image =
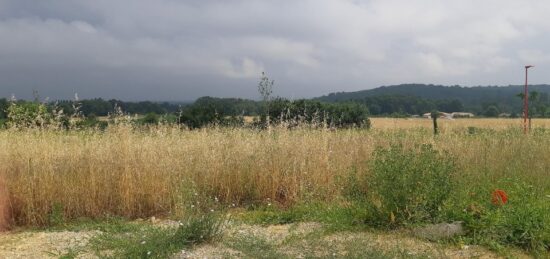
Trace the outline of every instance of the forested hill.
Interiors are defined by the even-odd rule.
[[[384,86],[373,89],[354,92],[339,92],[316,98],[318,100],[329,102],[335,102],[355,100],[368,103],[369,99],[392,96],[401,98],[408,96],[424,99],[433,100],[457,100],[462,103],[465,109],[474,112],[480,112],[488,106],[493,105],[497,107],[503,112],[518,112],[521,108],[521,100],[517,95],[523,92],[523,86],[498,86],[472,87],[450,86],[418,84],[400,84],[402,85]],[[550,85],[529,85],[529,91],[535,91],[539,93],[539,102],[545,103],[549,103]]]
[[[523,92],[523,86],[483,86],[472,87],[450,86],[418,84],[400,84],[402,85],[384,86],[372,89],[353,92],[338,92],[317,98],[316,99],[329,102],[355,100],[360,100],[366,97],[386,95],[410,95],[422,98],[431,99],[457,99],[466,103],[478,103],[488,99],[497,99],[510,97],[514,97],[519,93]],[[536,91],[540,93],[550,93],[550,85],[529,85],[529,91]]]

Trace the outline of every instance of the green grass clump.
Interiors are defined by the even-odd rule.
[[[289,224],[299,222],[318,222],[324,224],[328,232],[349,231],[356,231],[363,230],[368,226],[364,224],[364,220],[367,216],[367,211],[364,204],[356,203],[347,203],[344,201],[335,201],[331,203],[315,202],[297,204],[288,208],[268,207],[258,208],[246,212],[235,218],[247,224],[270,225],[274,225]]]
[[[463,221],[468,232],[466,237],[471,243],[486,245],[495,249],[499,249],[505,246],[515,246],[535,253],[549,251],[550,245],[550,198],[546,197],[544,192],[518,179],[513,178],[501,180],[494,184],[484,183],[464,185],[460,194],[455,195],[445,212],[447,219]],[[496,205],[491,202],[491,193],[497,188],[506,191],[509,201],[502,205]]]
[[[224,221],[222,217],[213,213],[208,214],[191,216],[182,222],[176,229],[166,226],[140,225],[136,225],[127,232],[104,233],[95,238],[91,242],[97,256],[103,257],[124,258],[166,258],[175,253],[189,247],[202,243],[211,241],[220,235],[222,225]]]
[[[224,242],[224,245],[230,248],[238,254],[227,255],[228,258],[385,258],[440,258],[441,254],[422,252],[420,253],[397,247],[377,247],[371,238],[359,235],[352,235],[347,238],[339,238],[330,234],[331,232],[324,231],[313,234],[300,235],[288,237],[281,241],[271,240],[261,235],[240,235],[230,238]]]
[[[288,257],[278,251],[277,252],[277,247],[269,242],[263,238],[256,236],[240,236],[226,242],[227,246],[235,250],[240,252],[246,256],[250,258],[270,258],[274,259],[279,258],[286,258]]]
[[[439,152],[430,145],[423,145],[418,148],[405,148],[401,145],[392,145],[388,148],[379,148],[375,150],[370,175],[363,176],[368,178],[367,192],[368,207],[370,214],[367,220],[370,225],[392,227],[412,223],[432,222],[436,219],[443,204],[449,196],[449,191],[453,188],[452,176],[456,169],[453,159],[447,154]]]

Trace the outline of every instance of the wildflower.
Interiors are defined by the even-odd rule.
[[[151,253],[153,252],[149,251],[147,253],[148,256],[152,254]]]
[[[506,204],[508,200],[508,198],[507,194],[503,190],[497,189],[492,194],[492,203],[495,205],[500,206]]]
[[[192,208],[194,208],[196,206],[192,204],[191,207]]]
[[[147,241],[142,241],[141,243],[143,246],[146,242]]]
[[[214,212],[214,209],[211,209],[210,212]]]

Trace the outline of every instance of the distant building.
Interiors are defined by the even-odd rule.
[[[473,113],[459,112],[448,113],[440,112],[439,115],[440,118],[454,119],[455,118],[472,118],[476,116]],[[431,113],[426,113],[421,116],[424,118],[431,118]]]
[[[460,112],[453,112],[452,115],[453,118],[472,118],[476,116],[472,113]]]

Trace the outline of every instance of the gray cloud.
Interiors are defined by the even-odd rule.
[[[0,96],[28,97],[34,88],[43,95],[55,98],[70,98],[77,91],[82,98],[103,97],[130,100],[188,100],[204,95],[222,96],[257,97],[256,86],[261,71],[266,71],[276,82],[276,94],[289,97],[311,97],[334,91],[348,91],[409,82],[474,85],[519,84],[522,80],[522,66],[527,63],[538,65],[531,75],[533,83],[548,83],[549,75],[543,72],[550,66],[549,40],[550,20],[546,19],[545,11],[550,9],[550,1],[467,0],[454,2],[433,0],[410,1],[400,0],[298,0],[294,1],[214,0],[188,1],[166,0],[94,0],[0,0]]]

